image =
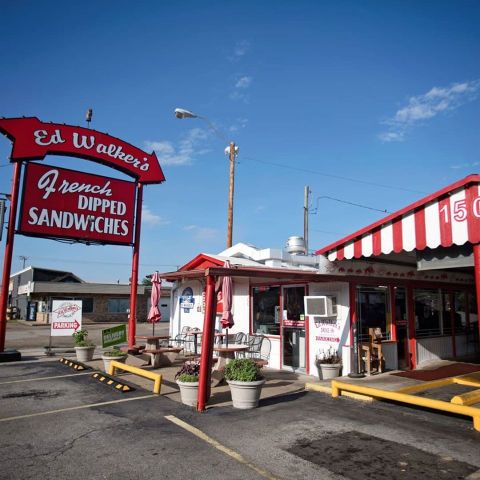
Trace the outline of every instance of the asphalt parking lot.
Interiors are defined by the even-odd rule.
[[[321,393],[305,392],[263,401],[257,410],[237,411],[231,408],[212,408],[202,415],[163,396],[155,396],[143,389],[121,393],[91,378],[89,373],[76,372],[55,360],[0,365],[0,479],[86,479],[179,478],[244,479],[264,478],[275,479],[428,479],[480,478],[480,435],[472,429],[471,420],[380,402],[367,404],[346,398],[334,399]]]

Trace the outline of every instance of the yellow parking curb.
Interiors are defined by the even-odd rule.
[[[324,393],[331,395],[332,394],[332,390],[331,386],[322,385],[314,383],[305,383],[305,389],[309,391],[314,391]],[[366,402],[373,402],[376,400],[369,396],[356,393],[352,392],[344,391],[343,396]]]
[[[332,383],[332,397],[336,397],[343,395],[347,392],[352,392],[379,398],[391,400],[407,404],[415,405],[445,412],[458,414],[472,417],[474,430],[480,431],[480,408],[471,407],[466,405],[462,405],[450,402],[423,397],[396,391],[391,391],[342,382],[333,380]],[[441,382],[436,382],[436,389]],[[452,381],[446,383],[447,385],[453,383]]]
[[[154,384],[153,389],[153,393],[160,394],[162,375],[136,367],[112,360],[109,367],[109,375],[115,375],[115,370],[120,370],[127,371],[133,374],[147,378],[153,380]]]

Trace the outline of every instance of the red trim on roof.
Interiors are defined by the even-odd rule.
[[[347,243],[352,241],[374,231],[376,229],[381,229],[382,225],[392,222],[398,218],[418,209],[415,215],[419,214],[424,216],[424,206],[430,202],[437,200],[447,195],[452,191],[460,188],[471,183],[480,182],[480,174],[472,174],[444,188],[421,199],[394,213],[389,215],[378,221],[358,231],[320,249],[315,252],[315,255],[326,254],[330,251],[343,247]],[[416,232],[417,236],[417,247],[419,244],[419,239],[425,238],[425,232]],[[375,253],[375,244],[374,251]]]
[[[213,258],[205,254],[199,254],[179,269],[179,271],[202,270],[213,267],[220,267],[224,265],[224,261]]]

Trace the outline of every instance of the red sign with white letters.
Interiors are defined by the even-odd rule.
[[[27,160],[41,160],[48,154],[62,155],[78,157],[98,162],[119,170],[145,184],[160,183],[166,180],[155,153],[149,154],[138,148],[117,138],[101,132],[76,126],[41,122],[37,117],[26,117],[24,118],[8,118],[0,119],[0,131],[6,134],[13,142],[13,149],[10,157],[12,161]]]
[[[18,233],[31,236],[72,239],[85,243],[122,244],[131,245],[133,241],[134,225],[135,183],[36,163],[28,163],[25,170],[22,205]]]

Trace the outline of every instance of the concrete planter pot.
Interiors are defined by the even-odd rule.
[[[75,346],[76,356],[78,361],[81,362],[85,362],[90,361],[93,359],[95,348],[95,346]]]
[[[180,389],[181,399],[183,404],[194,407],[198,406],[197,405],[198,389],[199,382],[184,382],[177,380],[176,382]]]
[[[340,364],[318,364],[317,366],[319,378],[321,380],[326,380],[338,377],[340,376],[340,372],[342,365]]]
[[[123,363],[125,363],[127,356],[127,355],[116,356],[112,356],[102,355],[102,359],[104,364],[104,370],[107,374],[108,373],[110,364],[112,360],[117,361]]]
[[[262,379],[256,381],[246,382],[226,380],[230,387],[232,397],[233,407],[240,409],[247,409],[256,408],[258,405],[262,387],[266,380]]]

